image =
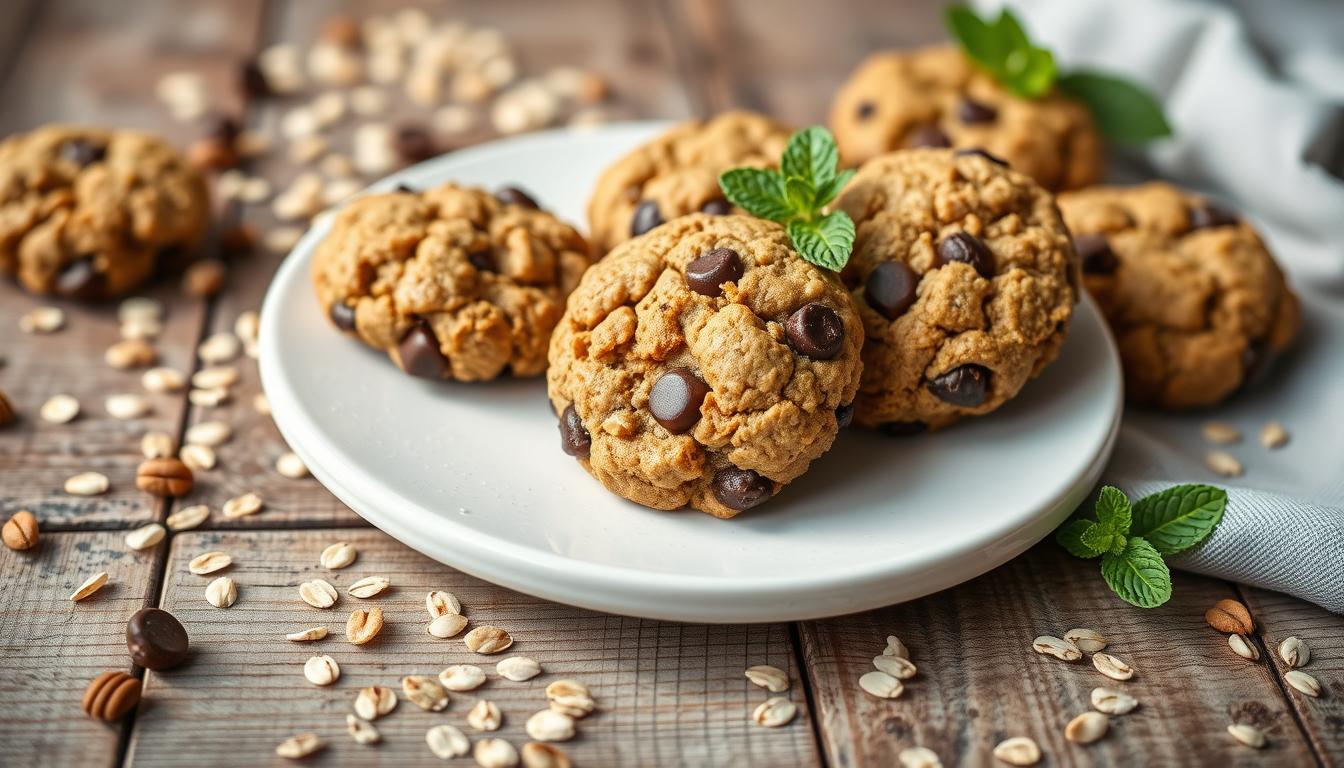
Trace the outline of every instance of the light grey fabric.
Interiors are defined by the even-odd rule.
[[[1128,410],[1114,457],[1103,478],[1135,497],[1181,482],[1206,482],[1230,489],[1225,520],[1206,542],[1169,562],[1174,567],[1293,594],[1344,614],[1344,181],[1344,3],[1307,0],[1239,1],[1239,7],[1200,0],[1013,0],[1032,35],[1053,49],[1062,68],[1108,69],[1143,83],[1161,97],[1177,136],[1124,156],[1119,179],[1160,177],[1222,197],[1238,207],[1259,226],[1303,301],[1303,332],[1294,352],[1281,359],[1271,377],[1208,413],[1168,414]],[[1238,425],[1247,439],[1228,448],[1247,467],[1245,476],[1229,483],[1204,467],[1200,423],[1212,418]],[[1255,433],[1270,420],[1281,421],[1291,433],[1291,443],[1275,452],[1261,448]],[[997,8],[999,2],[979,2],[981,9]]]

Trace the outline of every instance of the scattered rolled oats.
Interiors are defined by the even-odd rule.
[[[1138,701],[1129,694],[1117,689],[1105,687],[1094,688],[1090,696],[1092,705],[1095,709],[1106,714],[1119,715],[1126,714],[1138,706]]]
[[[338,600],[338,592],[332,585],[320,578],[300,584],[299,589],[300,597],[306,603],[316,608],[323,609],[332,607]]]
[[[873,658],[874,667],[878,670],[901,680],[906,680],[915,676],[917,672],[916,666],[906,658],[894,656],[880,655]]]
[[[783,692],[789,688],[790,682],[786,673],[779,668],[769,665],[757,665],[745,669],[745,675],[750,682],[773,693]]]
[[[1064,732],[1066,739],[1072,742],[1082,744],[1091,744],[1103,738],[1109,729],[1109,722],[1105,714],[1094,711],[1089,711],[1080,714],[1074,718],[1067,724]]]
[[[1245,746],[1260,750],[1267,745],[1267,739],[1263,731],[1253,726],[1246,724],[1232,724],[1227,727],[1227,732],[1237,741]]]
[[[1245,635],[1237,634],[1228,635],[1228,644],[1232,651],[1241,657],[1255,661],[1260,660],[1260,653],[1256,645],[1248,640]]]
[[[232,498],[225,502],[222,509],[223,515],[226,519],[235,519],[252,515],[260,511],[265,503],[257,493],[248,493],[241,496]]]
[[[42,306],[28,311],[19,318],[19,327],[22,332],[31,334],[35,333],[39,334],[52,333],[61,330],[65,323],[65,312],[58,307]]]
[[[347,730],[355,742],[362,744],[376,744],[382,739],[378,731],[372,724],[353,715],[346,714]]]
[[[1290,636],[1282,641],[1279,645],[1278,650],[1281,659],[1291,668],[1305,667],[1310,661],[1310,650],[1306,642],[1295,636]]]
[[[577,718],[585,717],[595,709],[595,702],[586,686],[576,681],[568,679],[563,679],[552,682],[546,687],[545,692],[552,710]]]
[[[508,649],[514,643],[510,634],[501,628],[490,625],[486,625],[475,628],[465,636],[464,641],[467,648],[475,653],[487,655],[501,652]]]
[[[437,132],[448,135],[459,135],[472,129],[476,122],[476,114],[471,108],[460,105],[448,105],[442,107],[435,112],[431,119],[431,124]]]
[[[203,445],[188,444],[181,447],[179,451],[179,459],[190,469],[194,471],[212,470],[217,464],[217,457],[214,449]]]
[[[189,562],[189,572],[196,575],[207,575],[222,570],[232,564],[232,558],[226,553],[218,551],[210,551],[197,556]]]
[[[1104,675],[1113,679],[1122,681],[1131,679],[1135,673],[1132,667],[1114,656],[1106,653],[1097,653],[1092,656],[1095,668]]]
[[[154,393],[176,392],[186,387],[186,377],[178,370],[168,367],[155,367],[147,370],[142,374],[141,383],[145,390]]]
[[[252,404],[255,411],[259,414],[265,416],[271,416],[271,411],[269,401],[264,393],[259,393],[254,396]]]
[[[296,642],[304,642],[320,640],[326,637],[328,633],[328,629],[324,626],[320,626],[297,632],[290,633],[285,636],[285,640]]]
[[[251,351],[259,342],[259,312],[251,310],[247,310],[239,314],[235,321],[233,330],[235,335],[240,339],[249,357],[256,357]]]
[[[486,680],[485,672],[475,665],[450,665],[439,674],[439,681],[447,690],[460,692],[473,690],[481,686]]]
[[[164,313],[164,309],[162,303],[154,299],[143,297],[129,297],[120,303],[118,309],[118,321],[122,323],[138,320],[147,319],[156,321],[161,319]]]
[[[1202,427],[1202,433],[1206,441],[1217,444],[1233,444],[1241,441],[1242,435],[1239,429],[1229,423],[1218,421],[1206,421]]]
[[[431,621],[427,627],[427,632],[436,638],[445,639],[453,637],[459,633],[467,626],[468,620],[459,614],[444,614]]]
[[[147,414],[150,409],[150,402],[144,397],[137,394],[116,394],[106,397],[104,405],[109,416],[121,420],[128,420],[140,418]]]
[[[1295,689],[1304,694],[1316,698],[1320,697],[1322,690],[1320,683],[1314,676],[1298,669],[1291,669],[1283,675],[1285,681]]]
[[[311,656],[304,664],[304,677],[311,683],[318,686],[327,686],[337,681],[340,676],[340,668],[336,661],[327,654]]]
[[[393,134],[391,127],[384,123],[367,123],[356,128],[352,138],[352,162],[359,172],[368,176],[382,176],[394,169],[398,163]]]
[[[140,551],[154,546],[163,540],[166,534],[166,529],[158,523],[151,523],[132,530],[125,537],[126,545],[133,550]]]
[[[756,707],[753,712],[751,718],[756,724],[765,727],[782,727],[792,721],[796,715],[797,711],[796,705],[784,697],[771,697]]]
[[[902,682],[893,676],[882,671],[873,671],[862,675],[859,679],[859,685],[866,692],[876,697],[892,699],[900,697],[905,689]]]
[[[115,343],[105,351],[104,361],[112,368],[120,370],[150,366],[157,360],[157,354],[152,346],[142,339],[127,339]]]
[[[296,246],[303,234],[304,229],[293,226],[282,226],[271,229],[265,234],[263,242],[266,248],[273,253],[286,253]]]
[[[360,690],[355,699],[354,708],[357,715],[365,720],[372,721],[391,713],[397,706],[398,700],[395,693],[392,689],[381,686],[370,686]]]
[[[84,581],[69,597],[70,601],[78,602],[84,600],[98,591],[106,585],[109,579],[109,574],[104,571],[95,574]]]
[[[149,432],[141,437],[141,452],[146,459],[167,458],[172,456],[177,452],[176,440],[170,435],[164,432]]]
[[[357,645],[366,644],[373,640],[380,632],[383,626],[383,618],[382,609],[376,606],[368,608],[358,608],[351,613],[346,626],[346,636],[350,643]]]
[[[195,528],[204,523],[209,517],[209,508],[205,505],[192,505],[181,509],[166,518],[165,523],[170,530],[181,531]]]
[[[497,663],[496,670],[501,677],[514,682],[521,682],[534,678],[542,673],[541,665],[535,660],[529,657],[521,656],[512,656],[504,659]]]
[[[1036,742],[1028,737],[1019,737],[1010,738],[1000,742],[993,750],[994,757],[1002,762],[1016,766],[1029,766],[1037,764],[1041,759],[1042,755],[1039,747]]]
[[[83,496],[91,496],[100,495],[106,492],[110,486],[108,478],[103,474],[96,472],[84,472],[68,478],[64,484],[64,491],[70,495]]]
[[[525,744],[521,751],[522,762],[525,768],[572,768],[572,761],[564,751],[550,744],[538,742],[530,742]]]
[[[1051,636],[1039,636],[1033,641],[1032,648],[1038,653],[1051,656],[1066,661],[1076,661],[1081,659],[1083,655],[1081,650],[1071,642]]]
[[[1266,448],[1271,449],[1276,449],[1285,445],[1289,439],[1289,434],[1285,427],[1279,422],[1269,422],[1262,426],[1259,436],[1261,444]]]
[[[213,448],[223,444],[232,437],[232,429],[228,424],[220,421],[205,421],[193,425],[188,428],[185,434],[185,443],[192,445],[201,445]]]
[[[439,590],[433,590],[427,594],[426,601],[427,612],[432,620],[446,614],[461,614],[461,605],[459,600],[450,592]]]
[[[324,748],[325,745],[317,734],[311,733],[305,733],[288,738],[276,747],[275,752],[278,756],[290,759],[300,759],[313,754]]]
[[[569,716],[546,708],[535,713],[526,721],[525,730],[530,737],[540,742],[568,741],[574,737],[575,731],[574,720]],[[757,722],[765,725],[781,725],[787,722],[791,715],[780,722],[773,722],[765,723],[757,716]],[[779,717],[779,708],[770,709],[770,716]],[[787,700],[780,699],[791,707]]]
[[[502,714],[497,705],[490,701],[481,699],[471,708],[466,717],[468,725],[479,731],[495,731],[502,725]]]
[[[435,680],[431,677],[419,675],[404,676],[401,682],[404,695],[410,701],[426,711],[441,711],[447,707],[449,702],[448,692]]]
[[[364,599],[375,597],[390,587],[391,583],[389,579],[379,576],[370,576],[359,579],[348,587],[347,593],[353,597]]]
[[[218,364],[230,362],[241,353],[241,344],[239,339],[230,332],[218,332],[209,336],[198,346],[197,353],[201,360],[208,364]]]
[[[1104,636],[1094,630],[1083,628],[1075,628],[1066,632],[1063,638],[1084,653],[1090,654],[1102,651],[1107,647],[1108,642]]]
[[[206,599],[213,606],[219,608],[229,608],[235,603],[238,595],[236,584],[232,578],[226,576],[217,578],[208,584],[205,590]]]
[[[909,659],[909,652],[906,646],[897,636],[889,635],[886,640],[887,644],[881,655],[889,656],[893,656]]]
[[[320,555],[319,561],[323,567],[334,570],[344,568],[355,562],[358,553],[355,547],[347,542],[338,542],[325,548]]]
[[[232,365],[219,365],[201,369],[192,375],[191,382],[193,386],[202,389],[226,388],[236,384],[239,378],[239,373],[237,367]]]
[[[309,471],[306,465],[298,455],[292,452],[286,452],[277,459],[276,466],[277,472],[284,477],[292,479],[299,479],[308,476]]]
[[[426,734],[426,742],[431,752],[438,758],[447,759],[464,756],[470,752],[471,744],[467,737],[458,729],[450,725],[442,724],[430,728]]]
[[[69,395],[59,394],[47,400],[40,408],[39,415],[44,421],[54,424],[64,424],[73,420],[80,413],[80,405],[77,399]]]
[[[1238,477],[1244,474],[1244,468],[1240,461],[1225,451],[1216,450],[1207,452],[1205,456],[1205,462],[1209,469],[1219,475],[1227,477]]]
[[[219,407],[228,401],[230,396],[229,392],[226,388],[220,387],[209,389],[192,389],[188,394],[189,401],[194,405],[207,408]]]

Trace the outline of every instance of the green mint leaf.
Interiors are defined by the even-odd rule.
[[[786,199],[793,213],[797,216],[804,218],[810,218],[812,212],[816,206],[814,202],[816,191],[810,183],[803,179],[795,177],[786,177],[785,182],[785,193]]]
[[[817,206],[823,206],[831,202],[839,193],[855,174],[855,169],[849,169],[841,172],[828,182],[817,187],[815,197]]]
[[[1137,144],[1172,135],[1172,131],[1159,102],[1149,93],[1138,85],[1121,78],[1090,71],[1074,71],[1060,78],[1058,84],[1061,90],[1085,104],[1091,112],[1104,136],[1111,141],[1122,144]]]
[[[1017,17],[1005,8],[993,23],[983,20],[965,6],[952,6],[945,13],[945,25],[970,59],[1011,92],[1023,98],[1034,99],[1044,96],[1053,88],[1057,75],[1053,54],[1047,49],[1034,45]]]
[[[1083,543],[1090,548],[1095,550],[1099,553],[1116,553],[1122,550],[1126,544],[1126,537],[1112,530],[1101,524],[1095,524],[1083,534]]]
[[[1097,549],[1090,545],[1084,538],[1090,529],[1097,527],[1096,523],[1086,519],[1075,519],[1069,521],[1057,531],[1056,540],[1065,550],[1076,557],[1087,559],[1102,555],[1107,550]]]
[[[1170,573],[1159,552],[1146,539],[1134,537],[1129,539],[1121,553],[1109,553],[1103,556],[1101,570],[1104,580],[1120,598],[1138,607],[1149,608],[1160,606],[1170,599],[1172,591]]]
[[[1133,533],[1148,540],[1158,552],[1168,555],[1182,552],[1204,540],[1222,520],[1228,494],[1222,489],[1208,485],[1192,484],[1175,486],[1140,499],[1133,507]]]
[[[838,161],[838,151],[834,139],[826,129],[820,126],[813,126],[792,134],[781,158],[780,170],[786,179],[802,179],[813,189],[819,188],[835,178]]]
[[[1116,488],[1108,485],[1101,489],[1096,506],[1096,511],[1099,524],[1111,533],[1124,535],[1129,533],[1131,529],[1132,517],[1130,502],[1123,492]]]
[[[1027,99],[1038,99],[1048,94],[1054,86],[1058,72],[1052,53],[1046,49],[1030,47],[1016,50],[1010,53],[1005,63],[1006,78],[1003,84],[1014,94]]]
[[[853,220],[844,211],[835,211],[814,221],[790,220],[787,226],[788,233],[800,255],[806,260],[818,266],[838,272],[845,266],[852,250],[855,233]]]
[[[793,213],[786,197],[783,177],[775,171],[755,168],[736,168],[722,173],[719,179],[720,187],[730,202],[754,215],[765,219],[782,222],[788,219]]]
[[[947,8],[944,14],[944,20],[949,32],[956,40],[967,56],[998,79],[1003,78],[1005,62],[1012,48],[998,24],[990,25],[983,20],[968,7],[961,5],[955,5]]]

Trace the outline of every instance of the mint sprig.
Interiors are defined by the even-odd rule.
[[[1192,484],[1176,486],[1143,498],[1132,505],[1120,490],[1108,485],[1102,488],[1095,507],[1096,519],[1076,518],[1065,523],[1056,534],[1056,541],[1074,556],[1087,559],[1101,557],[1101,570],[1104,580],[1120,598],[1136,606],[1149,608],[1161,605],[1169,600],[1172,592],[1170,573],[1162,556],[1180,553],[1203,541],[1221,521],[1227,498],[1225,490],[1206,485]]]
[[[1028,99],[1040,99],[1056,87],[1086,105],[1107,139],[1120,144],[1137,144],[1171,135],[1172,131],[1159,102],[1143,88],[1127,80],[1112,75],[1089,71],[1059,72],[1051,51],[1032,42],[1018,18],[1005,7],[995,20],[982,19],[966,6],[954,5],[945,11],[945,23],[951,35],[973,62],[1014,95]]]
[[[853,246],[855,231],[853,220],[843,211],[826,212],[825,208],[836,196],[853,175],[853,170],[838,171],[838,151],[833,137],[824,127],[813,126],[792,135],[782,155],[779,170],[755,168],[734,168],[720,175],[720,187],[730,202],[756,216],[784,224],[796,250],[807,261],[833,271],[840,271],[847,262]]]

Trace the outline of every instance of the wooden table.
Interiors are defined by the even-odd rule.
[[[497,588],[426,559],[370,527],[312,480],[285,479],[272,466],[284,447],[272,423],[249,406],[260,385],[249,359],[230,403],[218,408],[193,407],[183,395],[153,395],[153,414],[127,423],[103,415],[105,394],[140,391],[138,374],[105,367],[101,353],[118,338],[115,306],[66,305],[67,329],[44,337],[18,333],[18,317],[41,302],[6,284],[0,286],[0,384],[22,416],[0,435],[0,511],[33,510],[43,523],[41,548],[23,554],[0,549],[0,765],[254,765],[285,762],[271,753],[283,737],[314,730],[330,744],[312,764],[431,763],[423,732],[441,721],[459,725],[478,693],[505,710],[503,736],[522,746],[526,716],[544,706],[544,683],[568,675],[589,684],[600,705],[567,748],[579,765],[893,765],[901,748],[925,744],[950,764],[989,765],[992,745],[1015,734],[1035,738],[1051,765],[1313,765],[1344,761],[1344,620],[1297,599],[1180,573],[1172,602],[1154,611],[1133,609],[1107,593],[1093,563],[1073,560],[1049,542],[981,579],[909,604],[826,621],[750,626],[696,626],[603,615],[549,603]],[[740,106],[765,110],[798,124],[823,120],[833,88],[866,51],[939,39],[934,2],[653,0],[519,4],[473,0],[437,10],[504,30],[529,72],[571,63],[607,73],[623,115],[675,118]],[[396,7],[384,2],[222,0],[170,3],[153,0],[11,0],[0,13],[0,134],[62,119],[150,129],[185,146],[201,129],[172,121],[154,98],[155,82],[166,72],[189,68],[209,78],[220,110],[246,116],[247,126],[275,127],[276,102],[245,103],[232,84],[240,61],[267,44],[310,41],[321,19],[340,10],[360,17]],[[359,687],[476,660],[459,643],[425,635],[422,596],[431,587],[455,591],[472,620],[506,626],[517,640],[512,651],[539,659],[547,674],[529,683],[492,682],[434,715],[408,704],[378,723],[385,743],[361,747],[345,734],[344,718]],[[228,288],[212,302],[186,298],[171,279],[144,290],[168,306],[167,327],[157,346],[163,364],[194,371],[197,342],[257,306],[281,255],[262,251],[232,259]],[[1123,687],[1142,701],[1138,711],[1113,719],[1110,736],[1086,748],[1064,740],[1063,724],[1088,708],[1090,690],[1107,682],[1086,663],[1070,665],[1030,651],[1034,636],[1095,627],[1139,673]],[[214,417],[233,424],[235,435],[186,500],[154,501],[133,486],[141,433],[153,428],[180,435],[187,426]],[[325,613],[299,602],[297,584],[322,575],[340,587],[370,573],[391,577],[383,636],[369,647],[350,646],[340,633],[352,599]],[[134,610],[151,604],[169,608],[187,624],[195,651],[190,663],[164,674],[133,668],[124,646],[124,623]],[[145,702],[127,722],[109,726],[84,718],[78,705],[86,682],[104,669],[144,676]],[[861,692],[856,682],[892,632],[905,640],[920,671],[901,699],[880,700]],[[789,671],[799,715],[788,727],[768,730],[749,722],[749,714],[768,694],[744,680],[743,669],[769,663]],[[1260,662],[1239,659],[1201,617],[1206,606],[1227,597],[1245,600],[1259,621]],[[212,609],[185,563],[208,548],[231,552],[241,597],[229,610]],[[212,523],[139,553],[123,544],[124,531],[199,502],[216,510]],[[1288,634],[1306,639],[1327,695],[1311,701],[1288,687],[1273,648]],[[85,413],[71,425],[55,426],[36,418],[41,403],[60,391],[80,397]],[[301,666],[314,651],[334,655],[345,672],[336,686],[318,689],[303,680]],[[111,477],[111,492],[91,499],[63,494],[63,479],[88,468]],[[228,523],[217,516],[223,501],[249,490],[266,497],[264,513]],[[317,562],[322,548],[341,539],[359,547],[355,566],[328,574]],[[1264,752],[1239,746],[1224,730],[1234,720],[1263,727],[1272,742]],[[111,573],[111,586],[79,605],[65,598],[87,575],[100,569]],[[220,208],[222,222],[273,226],[267,205]],[[283,634],[317,624],[330,626],[332,637],[310,646],[284,641]],[[260,173],[286,179],[294,170],[281,158],[261,161]]]

